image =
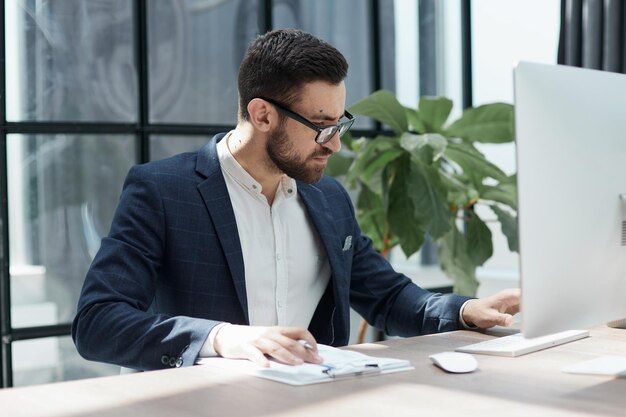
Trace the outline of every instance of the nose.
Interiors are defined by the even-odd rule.
[[[334,153],[340,151],[342,146],[339,134],[339,132],[336,132],[329,141],[320,145],[330,150]]]

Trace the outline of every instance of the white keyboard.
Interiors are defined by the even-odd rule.
[[[530,339],[525,339],[521,333],[514,334],[460,347],[455,351],[471,353],[514,357],[519,356],[566,343],[588,337],[590,332],[587,330],[570,330]]]

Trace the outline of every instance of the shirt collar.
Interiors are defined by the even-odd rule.
[[[221,168],[241,186],[253,195],[262,195],[262,185],[257,181],[239,164],[230,151],[228,145],[228,141],[233,131],[230,131],[224,138],[217,143],[217,153],[220,163]],[[297,193],[296,181],[286,175],[283,175],[280,182],[278,191],[281,191],[285,198],[293,198]]]

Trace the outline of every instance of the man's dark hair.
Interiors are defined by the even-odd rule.
[[[274,99],[288,106],[298,101],[300,92],[304,84],[316,81],[324,81],[337,86],[347,76],[348,64],[343,55],[335,48],[329,44],[303,31],[292,29],[273,30],[255,39],[250,45],[240,66],[238,80],[240,118],[247,121],[249,117],[247,106],[252,99],[259,97],[265,97]]]

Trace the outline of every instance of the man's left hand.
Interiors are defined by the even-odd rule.
[[[465,305],[462,314],[463,319],[467,325],[482,328],[489,328],[497,325],[504,326],[511,326],[513,323],[513,315],[520,311],[520,289],[506,289],[491,296],[479,299],[471,300]]]

